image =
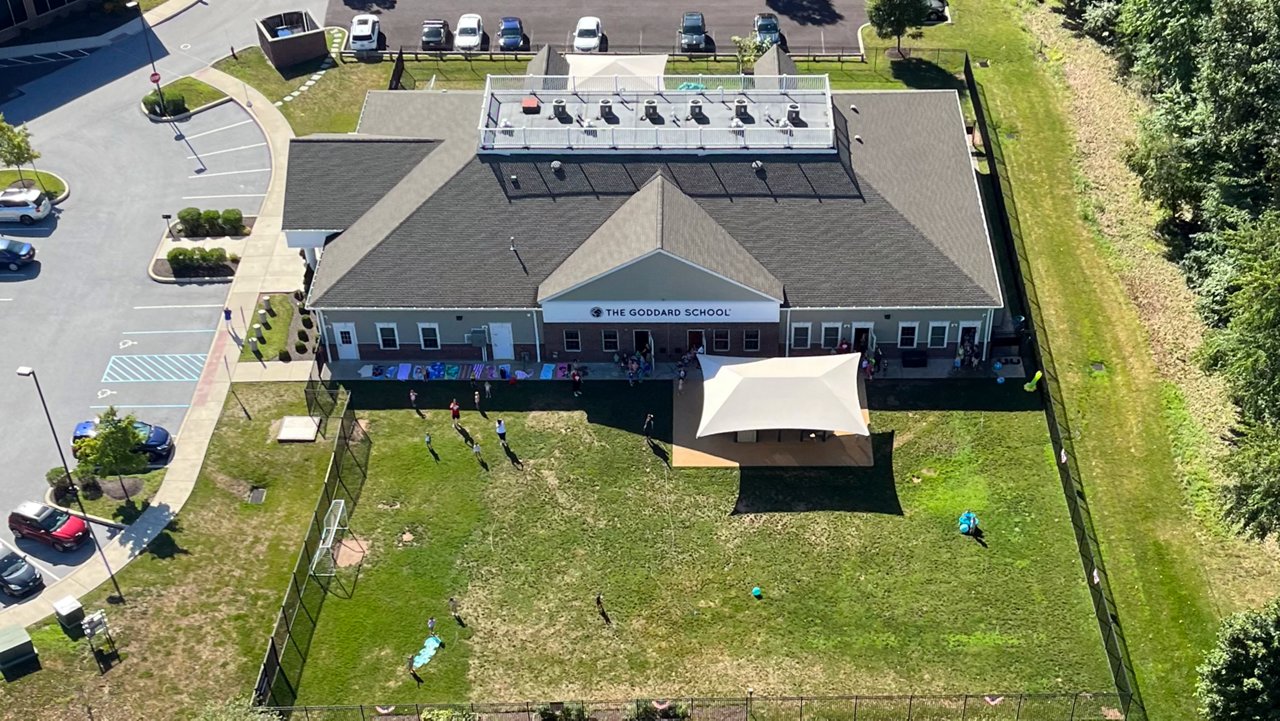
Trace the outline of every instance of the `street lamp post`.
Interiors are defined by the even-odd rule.
[[[168,115],[168,111],[162,91],[154,56],[149,39],[149,28],[146,22],[143,12],[139,3],[135,1],[126,4],[126,8],[137,10],[139,18],[142,24],[142,31],[152,72],[151,78],[153,78],[163,115]]]
[[[71,472],[57,435],[56,429],[54,424],[35,371],[32,367],[23,366],[18,368],[16,372],[20,376],[29,377],[33,379],[46,418],[65,473],[67,478],[71,479]],[[125,599],[116,578],[101,546],[98,542],[96,536],[91,532],[91,539],[100,556],[115,589],[117,597],[122,604]],[[77,503],[83,516],[88,517],[87,511],[84,506],[77,488],[72,483],[71,492]]]

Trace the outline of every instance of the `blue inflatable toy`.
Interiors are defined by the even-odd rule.
[[[971,535],[978,530],[979,523],[977,515],[970,511],[966,511],[958,518],[958,524],[959,532],[964,535]]]

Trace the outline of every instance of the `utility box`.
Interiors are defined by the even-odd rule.
[[[282,69],[329,55],[329,43],[324,29],[305,11],[292,11],[261,18],[256,24],[259,46],[275,68]]]
[[[61,625],[66,629],[78,629],[85,615],[83,607],[74,596],[66,596],[54,602],[53,607],[56,617]]]
[[[31,638],[24,628],[14,626],[0,627],[0,670],[6,670],[21,665],[37,658],[38,655]]]

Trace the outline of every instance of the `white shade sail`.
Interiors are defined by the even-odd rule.
[[[570,76],[574,77],[574,89],[614,92],[622,88],[629,91],[662,90],[668,56],[666,54],[627,56],[595,54],[569,54],[564,57],[568,63]]]
[[[740,431],[782,429],[842,431],[861,435],[870,435],[858,393],[858,376],[861,353],[819,356],[759,359],[706,355],[698,355],[704,378],[702,415],[696,437]]]

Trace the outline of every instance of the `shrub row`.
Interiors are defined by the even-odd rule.
[[[156,116],[171,117],[188,111],[185,99],[182,95],[172,92],[164,94],[164,104],[162,108],[160,98],[156,91],[153,91],[143,98],[144,105],[149,113]]]
[[[227,209],[220,212],[216,210],[203,210],[193,207],[187,207],[178,212],[178,216],[181,226],[181,234],[188,237],[202,237],[224,235],[242,235],[244,231],[244,220],[242,212],[238,209]]]
[[[168,251],[167,259],[175,276],[195,274],[206,270],[225,266],[230,258],[224,248],[183,248],[179,247]]]

